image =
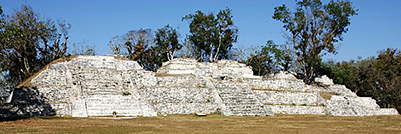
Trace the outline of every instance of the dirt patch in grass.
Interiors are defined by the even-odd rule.
[[[111,119],[74,118],[44,117],[26,119],[14,121],[6,121],[0,122],[0,133],[265,133],[269,134],[280,133],[323,133],[327,134],[336,133],[348,134],[361,133],[392,133],[397,134],[401,133],[401,116],[382,116],[360,117],[338,117],[328,116],[306,115],[277,115],[273,117],[233,116],[229,117],[220,115],[209,115],[205,117],[198,117],[194,115],[171,115],[166,117],[139,118],[115,120]]]

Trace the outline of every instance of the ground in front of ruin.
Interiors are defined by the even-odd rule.
[[[272,117],[236,116],[208,115],[204,117],[198,117],[194,115],[170,115],[166,117],[141,117],[129,119],[101,119],[97,118],[43,117],[30,118],[11,121],[0,121],[0,133],[265,133],[269,134],[282,133],[314,133],[318,134],[322,133],[327,134],[335,133],[346,134],[362,133],[366,134],[370,133],[374,134],[381,133],[392,134],[401,134],[401,115],[395,116],[381,116],[359,117],[339,117],[329,116],[307,115],[277,115]]]

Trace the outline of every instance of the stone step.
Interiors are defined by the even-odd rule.
[[[275,91],[257,90],[253,90],[253,91],[259,100],[264,104],[268,104],[287,105],[293,105],[291,104],[298,105],[317,105],[318,103],[318,96],[317,92],[305,93],[307,92],[289,92]]]
[[[264,80],[250,80],[245,83],[248,83],[251,88],[256,89],[260,89],[277,90],[286,91],[305,92],[311,92],[319,90],[317,89],[305,84],[302,80],[296,80],[278,79],[266,79]]]
[[[193,75],[185,75],[183,76],[163,76],[157,77],[157,86],[162,87],[181,87],[186,88],[195,87],[202,88],[200,87],[205,87],[205,81],[198,77],[196,77]]]
[[[211,93],[210,89],[206,88],[185,88],[165,87],[154,87],[150,88],[146,88],[139,90],[141,96],[147,99],[148,102],[153,103],[205,103],[210,102],[211,96],[209,96]]]
[[[308,114],[321,115],[325,115],[326,113],[326,111],[324,107],[322,106],[302,106],[284,105],[267,105],[265,106],[271,108],[275,115],[276,114]]]
[[[240,88],[241,86],[246,87],[245,85],[242,85],[236,88],[231,88],[241,84],[233,84],[231,85],[227,83],[221,83],[216,86],[218,90],[219,94],[219,95],[227,109],[230,111],[229,115],[236,115],[240,116],[247,115],[257,115],[261,116],[272,115],[271,111],[267,110],[266,109],[263,104],[260,103],[250,88]]]
[[[218,108],[218,105],[215,103],[157,103],[159,104],[154,104],[154,106],[158,112],[159,112],[162,114],[190,114],[199,113],[211,114],[216,112]]]
[[[91,91],[87,91],[86,93],[89,95],[122,95],[121,90],[120,92],[116,91],[112,91],[102,90],[95,90]]]

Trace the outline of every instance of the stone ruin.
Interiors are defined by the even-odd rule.
[[[200,113],[205,114],[220,113],[227,116],[262,116],[278,114],[310,114],[317,115],[350,116],[399,115],[395,108],[380,108],[371,97],[359,97],[344,86],[335,84],[325,76],[314,79],[323,86],[306,85],[302,80],[298,79],[288,72],[283,72],[272,74],[265,78],[254,76],[250,67],[235,61],[221,60],[216,63],[200,63],[192,59],[185,59],[177,58],[167,62],[156,72],[145,71],[137,62],[123,59],[113,56],[79,56],[63,62],[52,63],[29,80],[24,82],[20,88],[16,88],[10,96],[8,104],[3,104],[0,108],[0,117],[15,117],[48,116],[50,115],[80,117],[103,116],[145,116],[143,117],[174,114],[189,114]]]

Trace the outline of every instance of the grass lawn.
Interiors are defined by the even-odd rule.
[[[328,116],[306,115],[281,115],[262,117],[245,116],[241,117],[235,116],[209,115],[205,117],[198,117],[194,115],[170,115],[166,117],[141,117],[130,119],[101,119],[97,118],[43,117],[31,118],[12,121],[0,121],[0,133],[89,133],[236,133],[240,134],[247,133],[265,133],[269,134],[284,133],[306,133],[327,134],[334,133],[339,134],[370,133],[374,134],[383,133],[390,134],[392,133],[397,134],[401,134],[401,116],[381,116],[359,117],[338,117]]]

